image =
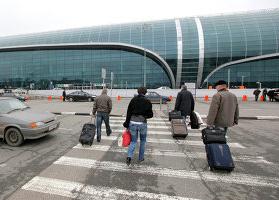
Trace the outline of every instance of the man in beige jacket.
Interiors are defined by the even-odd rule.
[[[227,128],[235,125],[238,124],[239,114],[239,110],[238,106],[237,97],[232,93],[228,91],[226,81],[222,80],[220,80],[215,84],[215,88],[216,88],[218,92],[213,96],[212,100],[207,118],[207,124],[209,127],[212,126],[224,128],[227,132]]]
[[[111,129],[109,123],[109,115],[112,109],[112,102],[111,98],[107,95],[107,89],[103,89],[102,92],[102,94],[100,96],[96,97],[95,102],[93,108],[93,115],[95,115],[97,111],[96,119],[97,133],[97,142],[100,142],[101,138],[101,129],[102,121],[104,120],[106,127],[106,132],[108,137],[111,133]]]

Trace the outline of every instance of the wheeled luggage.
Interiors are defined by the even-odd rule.
[[[79,140],[79,142],[83,145],[89,145],[91,146],[93,142],[96,131],[96,127],[95,124],[91,123],[87,123],[83,125],[83,126]]]
[[[181,116],[181,111],[170,111],[169,114],[169,121],[171,121],[173,119],[183,119],[183,116]]]
[[[199,129],[200,127],[199,119],[198,118],[197,113],[193,111],[190,115],[190,121],[191,129]]]
[[[229,146],[226,144],[221,144],[214,143],[210,144],[206,144],[205,147],[207,158],[208,164],[211,170],[227,170],[225,171],[231,172],[234,168],[235,167],[234,164],[231,154]]]
[[[216,143],[225,144],[226,142],[226,136],[225,138],[226,133],[224,129],[222,128],[204,128],[202,131],[202,135],[203,143],[206,144]]]
[[[188,134],[187,128],[186,124],[185,119],[172,119],[171,122],[172,132],[172,136],[175,137],[181,137],[186,138]]]

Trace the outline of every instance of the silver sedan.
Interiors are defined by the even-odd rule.
[[[25,139],[35,139],[40,138],[48,134],[59,127],[60,123],[54,114],[47,112],[40,113],[36,112],[29,107],[25,104],[14,98],[2,97],[0,100],[0,138],[4,138],[7,144],[11,146],[20,146]]]

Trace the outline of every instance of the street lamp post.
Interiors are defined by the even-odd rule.
[[[144,87],[146,87],[146,52],[144,48]]]
[[[242,76],[241,86],[243,86],[244,78],[247,76]]]

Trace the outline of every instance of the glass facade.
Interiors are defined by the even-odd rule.
[[[201,86],[205,87],[207,82],[212,82],[218,79],[227,79],[227,74],[226,70],[231,69],[231,79],[235,85],[239,84],[239,77],[245,76],[244,83],[252,87],[257,80],[269,87],[278,87],[278,67],[276,67],[279,44],[279,9],[253,12],[202,17],[198,17],[201,23],[203,35],[199,34],[196,19],[191,17],[179,19],[181,28],[182,40],[178,36],[175,20],[167,20],[91,27],[4,37],[0,37],[0,87],[26,87],[33,82],[37,88],[44,89],[48,88],[50,83],[98,84],[102,82],[101,77],[101,68],[106,68],[108,76],[105,83],[110,83],[110,72],[114,72],[114,83],[116,88],[126,88],[126,81],[128,88],[137,87],[144,84],[145,79],[147,87],[152,88],[163,86],[171,86],[171,80],[164,70],[163,66],[150,57],[136,52],[111,49],[102,50],[94,49],[82,49],[76,50],[70,49],[56,50],[55,48],[46,50],[19,50],[27,46],[54,45],[69,44],[91,44],[118,43],[136,46],[153,52],[167,63],[176,79],[177,74],[179,49],[177,41],[182,41],[182,57],[181,84],[185,82],[196,82],[201,75]],[[275,58],[255,61],[248,63],[245,59],[273,54]],[[241,60],[244,62],[233,66],[233,61]],[[265,76],[256,76],[260,68]],[[17,47],[18,51],[10,51],[10,47]],[[211,71],[221,68],[211,76]],[[225,64],[229,65],[224,68],[219,67]],[[203,53],[200,48],[205,49]]]

